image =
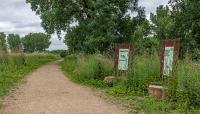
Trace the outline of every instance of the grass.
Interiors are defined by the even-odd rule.
[[[21,80],[29,73],[35,69],[36,69],[42,65],[46,63],[51,61],[56,60],[56,58],[52,56],[44,55],[46,56],[39,55],[41,56],[36,55],[32,56],[19,55],[15,56],[10,56],[6,55],[8,56],[1,56],[0,59],[0,97],[8,94],[10,89],[14,86]]]
[[[79,55],[72,55],[65,58],[65,62],[62,63],[62,68],[65,73],[70,75],[67,75],[70,79],[76,82],[87,85],[91,85],[91,86],[99,88],[103,88],[106,86],[103,82],[102,80],[103,80],[105,76],[108,76],[112,74],[112,68],[110,64],[105,64],[105,61],[101,61],[99,58],[101,57],[95,58],[97,57],[93,55],[89,55],[85,56],[81,54]]]
[[[147,91],[148,91],[147,89],[150,83],[153,82],[158,82],[160,79],[160,65],[158,54],[154,53],[156,54],[150,55],[146,54],[148,55],[135,56],[134,61],[132,65],[128,75],[129,79],[128,84],[127,84],[129,87],[131,91],[133,91],[137,92],[137,93],[142,95],[146,95]]]
[[[176,94],[176,99],[182,104],[185,104],[185,108],[200,108],[200,88],[200,66],[199,68],[200,63],[192,61],[185,60],[180,62],[178,73],[178,92]],[[183,107],[183,105],[182,106],[179,107]]]
[[[150,55],[148,54],[135,56],[130,70],[125,77],[126,77],[126,80],[119,80],[111,86],[106,85],[102,81],[105,76],[113,75],[113,64],[111,60],[99,55],[82,55],[84,54],[77,55],[73,55],[66,57],[62,65],[62,68],[65,73],[68,74],[69,78],[76,82],[80,83],[94,87],[105,89],[106,93],[112,96],[120,101],[120,103],[128,104],[128,105],[135,113],[144,112],[148,114],[177,114],[188,113],[195,114],[200,113],[200,76],[199,78],[200,72],[200,62],[196,61],[184,60],[180,60],[176,71],[175,72],[176,75],[170,77],[169,80],[163,83],[160,79],[160,63],[158,54],[155,53]],[[148,94],[148,85],[153,82],[160,84],[168,88],[169,91],[172,91],[170,99],[166,100],[156,100]]]

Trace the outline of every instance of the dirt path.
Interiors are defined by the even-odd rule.
[[[37,70],[26,78],[27,82],[23,84],[13,93],[9,96],[4,99],[0,113],[1,114],[127,114],[127,112],[121,110],[116,106],[112,104],[106,102],[101,98],[95,95],[95,93],[90,89],[86,87],[83,87],[68,80],[59,68],[58,62],[53,62],[48,64]]]

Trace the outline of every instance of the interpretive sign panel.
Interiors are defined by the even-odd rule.
[[[163,71],[163,75],[168,75],[166,76],[170,75],[171,71],[172,73],[173,66],[173,62],[174,58],[173,60],[174,54],[174,47],[165,47],[164,58],[164,64]]]
[[[119,49],[119,53],[118,66],[118,70],[128,70],[129,60],[129,49]]]
[[[127,71],[129,68],[130,60],[132,59],[130,59],[132,51],[132,47],[131,44],[116,44],[115,47],[115,68],[120,71]]]
[[[175,64],[176,64],[178,60],[179,53],[180,41],[179,39],[172,39],[168,40],[165,40],[161,42],[161,47],[162,45],[161,50],[161,76],[170,76],[173,70],[174,63]]]

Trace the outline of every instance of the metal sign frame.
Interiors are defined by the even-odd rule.
[[[160,56],[160,75],[163,80],[164,80],[165,76],[163,75],[164,67],[165,52],[166,47],[172,47],[174,48],[173,53],[174,51],[173,56],[173,64],[172,69],[174,66],[175,65],[176,65],[178,61],[179,54],[180,44],[180,39],[168,39],[170,40],[165,40],[161,41],[161,45]],[[173,68],[172,71],[173,73]]]

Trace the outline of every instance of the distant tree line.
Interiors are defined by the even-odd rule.
[[[7,47],[6,49],[6,35],[2,32],[0,32],[0,53],[2,51],[6,51]]]
[[[7,37],[6,38],[6,33],[5,35],[2,31],[2,33],[0,33],[0,50],[6,51],[10,50],[12,52],[36,52],[36,51],[38,52],[45,51],[49,46],[51,44],[50,39],[51,38],[50,35],[47,35],[43,33],[31,33],[23,37],[21,37],[17,34],[11,34],[7,35]]]

